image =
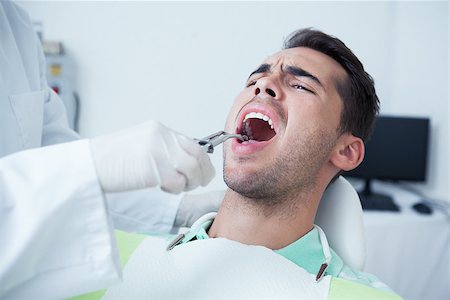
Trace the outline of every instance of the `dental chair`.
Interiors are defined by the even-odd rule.
[[[359,197],[356,191],[346,179],[340,176],[328,186],[321,200],[315,219],[315,223],[322,228],[326,235],[331,248],[340,256],[347,265],[358,270],[362,270],[364,266],[365,256],[365,242],[363,220],[363,212]]]

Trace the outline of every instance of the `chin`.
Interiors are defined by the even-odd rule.
[[[223,177],[225,183],[230,189],[238,194],[247,198],[257,199],[261,199],[276,198],[278,194],[277,189],[278,183],[271,178],[266,178],[260,175],[256,172],[244,172],[238,168],[236,169],[225,169]]]

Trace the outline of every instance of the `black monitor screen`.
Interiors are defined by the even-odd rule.
[[[358,168],[343,174],[346,176],[370,179],[405,180],[412,181],[425,181],[426,175],[428,145],[429,125],[429,119],[425,118],[396,117],[388,116],[379,116],[376,120],[374,131],[371,138],[366,144],[365,158]]]

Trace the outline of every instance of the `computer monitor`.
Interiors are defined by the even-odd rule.
[[[429,123],[429,118],[385,116],[379,116],[376,120],[373,134],[367,143],[365,149],[365,157],[362,163],[356,169],[344,173],[344,176],[360,178],[365,179],[365,188],[359,194],[364,209],[395,210],[399,210],[390,197],[386,195],[376,194],[372,192],[370,184],[372,179],[411,181],[421,182],[426,180],[427,159],[428,153]]]

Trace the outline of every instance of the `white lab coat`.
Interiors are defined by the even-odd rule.
[[[147,207],[135,207],[135,202],[142,202],[145,193],[140,193],[129,199],[119,199],[122,195],[110,196],[106,205],[94,172],[87,141],[81,141],[8,155],[15,152],[79,139],[78,135],[69,128],[62,100],[48,87],[45,77],[45,62],[39,41],[26,12],[13,3],[1,0],[0,5],[0,157],[8,156],[0,159],[0,298],[40,298],[49,299],[60,298],[104,287],[120,277],[105,206],[109,207],[112,215],[122,229],[141,231],[169,231],[173,222],[180,197],[163,194],[158,190],[152,190],[159,195],[147,203]]]
[[[120,278],[120,269],[114,241],[102,194],[93,165],[88,140],[79,141],[25,151],[10,155],[0,160],[0,299],[59,299],[109,286]]]
[[[45,77],[46,66],[38,38],[26,13],[11,2],[0,1],[0,138],[0,157],[22,150],[78,139],[78,135],[68,127],[65,111],[62,101],[48,86]]]

